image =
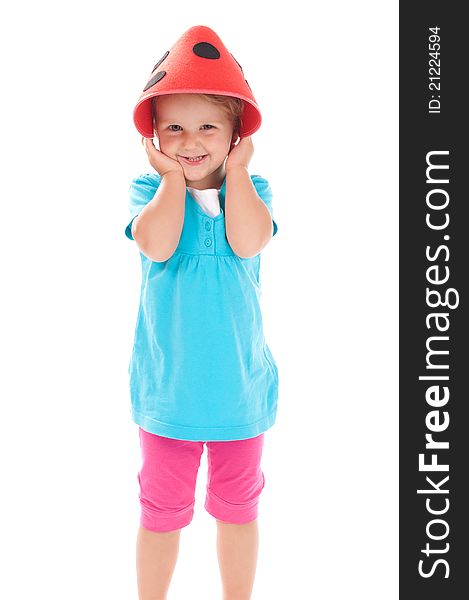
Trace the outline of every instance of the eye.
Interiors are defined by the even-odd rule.
[[[169,125],[168,129],[171,131],[180,131],[182,129],[181,126],[177,125],[173,124],[175,125]],[[178,128],[180,129],[177,129]]]
[[[214,128],[214,126],[210,124],[205,124],[201,127],[204,129],[208,129],[206,130]]]

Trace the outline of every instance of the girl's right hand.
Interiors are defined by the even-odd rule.
[[[155,147],[153,140],[154,139],[142,137],[142,143],[145,147],[150,164],[158,173],[162,178],[167,172],[174,171],[184,174],[183,168],[177,160],[172,159]]]

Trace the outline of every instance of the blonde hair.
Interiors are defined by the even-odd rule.
[[[220,106],[233,121],[233,133],[237,135],[242,125],[242,116],[244,108],[244,101],[236,97],[220,95],[199,93],[195,93],[194,95],[200,98]],[[156,106],[159,96],[152,97],[151,104],[153,126],[156,130]]]

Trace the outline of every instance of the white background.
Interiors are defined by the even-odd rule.
[[[397,599],[398,483],[397,479],[398,273],[398,82],[398,2],[383,1],[287,2],[95,2],[24,2],[2,14],[1,179],[2,224],[1,249],[3,288],[1,318],[2,361],[0,434],[3,487],[0,517],[2,555],[0,597],[10,600],[34,598],[136,600],[135,546],[139,515],[137,472],[141,463],[137,426],[131,421],[127,373],[138,304],[140,264],[137,248],[123,233],[128,220],[127,191],[133,176],[152,171],[132,120],[132,111],[155,63],[189,26],[203,24],[213,28],[242,66],[263,113],[263,126],[253,137],[255,152],[250,171],[268,178],[274,193],[273,210],[280,230],[263,252],[261,274],[265,337],[279,368],[280,390],[277,423],[266,434],[262,467],[267,481],[259,505],[260,550],[253,600]],[[216,523],[203,507],[207,468],[205,449],[198,477],[194,521],[182,531],[180,552],[168,599],[221,600],[221,587],[216,554]]]

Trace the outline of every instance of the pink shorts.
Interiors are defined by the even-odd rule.
[[[161,532],[179,529],[186,526],[191,522],[194,512],[196,480],[204,445],[207,445],[208,472],[205,508],[210,515],[224,522],[240,524],[249,522],[257,518],[259,496],[265,484],[265,479],[260,464],[264,440],[264,434],[244,440],[224,441],[187,441],[169,438],[150,433],[139,427],[140,442],[142,457],[142,467],[138,474],[140,490],[139,496],[141,507],[140,525],[149,530]]]

